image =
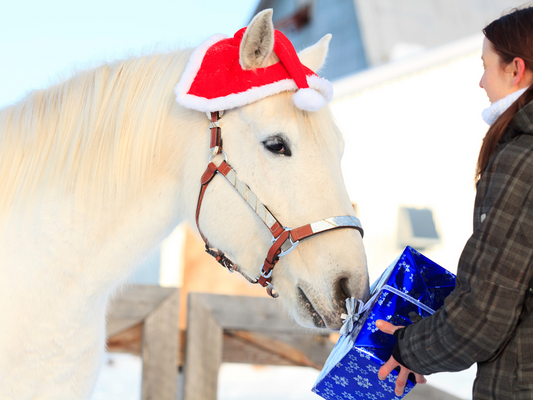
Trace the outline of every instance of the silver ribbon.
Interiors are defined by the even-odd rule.
[[[352,332],[354,328],[359,320],[360,316],[364,313],[365,309],[365,304],[361,300],[351,297],[353,298],[347,298],[346,301],[347,314],[341,314],[341,318],[344,319],[343,325],[340,330],[340,335],[346,335]],[[370,303],[368,301],[367,305]]]
[[[345,320],[340,330],[340,335],[349,335],[353,330],[360,318],[374,303],[377,297],[381,294],[384,289],[404,299],[421,308],[429,314],[433,314],[435,311],[426,305],[395,288],[388,285],[384,285],[365,303],[355,298],[347,298],[346,301],[347,314],[341,314],[341,318]]]

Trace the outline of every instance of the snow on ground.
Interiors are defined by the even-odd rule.
[[[218,400],[269,400],[273,399],[282,400],[320,400],[320,397],[310,391],[318,375],[318,371],[311,368],[271,366],[256,366],[244,364],[223,364],[220,370],[219,379]],[[91,400],[140,400],[141,394],[141,382],[142,364],[140,358],[129,354],[106,353],[96,387]],[[468,370],[456,373],[446,373],[438,374],[427,377],[429,384],[465,400],[471,400],[471,390],[476,370],[475,366]]]
[[[140,357],[128,354],[114,353],[105,353],[103,363],[91,400],[140,400],[141,396],[141,385],[142,363]]]

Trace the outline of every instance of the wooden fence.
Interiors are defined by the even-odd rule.
[[[107,333],[109,350],[127,352],[140,355],[143,361],[142,378],[142,400],[216,400],[219,368],[223,362],[274,365],[308,366],[320,369],[334,346],[329,336],[310,333],[289,319],[273,299],[253,297],[220,295],[200,293],[190,293],[188,299],[186,332],[179,331],[179,289],[140,285],[129,287],[111,303],[109,311]],[[428,385],[419,385],[405,398],[411,400],[433,399],[440,400],[459,400]]]

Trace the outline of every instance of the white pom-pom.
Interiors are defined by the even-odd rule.
[[[303,110],[312,112],[317,111],[324,106],[325,102],[324,97],[320,93],[313,89],[309,88],[304,88],[298,90],[293,96],[293,100],[295,104],[298,108]]]

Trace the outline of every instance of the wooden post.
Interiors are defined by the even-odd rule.
[[[216,400],[217,396],[218,376],[220,366],[222,362],[223,336],[223,329],[213,316],[211,310],[203,301],[203,294],[191,293],[188,299],[188,312],[184,376],[184,400]]]
[[[179,303],[180,293],[179,289],[175,289],[160,305],[147,315],[144,322],[141,353],[143,362],[142,379],[142,400],[177,400],[177,383],[178,371],[177,371],[179,348]]]
[[[143,322],[146,317],[173,293],[177,289],[147,285],[131,285],[122,290],[110,303],[107,313],[107,337],[110,338],[118,334]]]

